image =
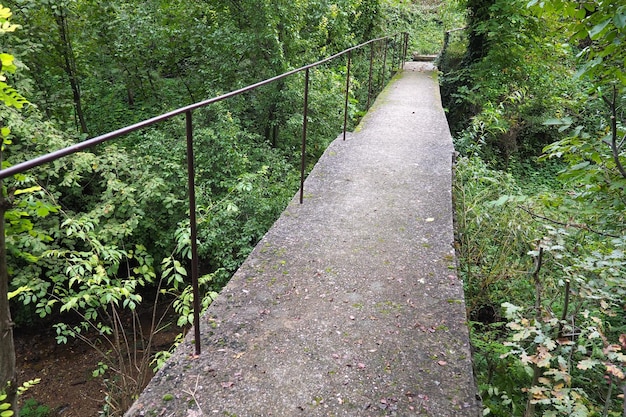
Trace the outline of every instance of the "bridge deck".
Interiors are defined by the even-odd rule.
[[[295,198],[202,319],[202,357],[192,358],[193,346],[189,338],[150,384],[126,416],[196,416],[200,415],[257,416],[475,416],[480,414],[473,380],[462,284],[455,274],[451,194],[452,141],[441,105],[438,86],[427,64],[409,63],[381,95],[356,132],[332,143],[305,183],[305,203],[300,206]]]

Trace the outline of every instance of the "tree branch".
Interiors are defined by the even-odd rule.
[[[542,289],[542,284],[539,276],[543,260],[543,247],[539,247],[539,252],[535,260],[535,268],[532,274],[536,293],[535,304],[535,320],[539,321],[541,317]],[[533,393],[529,389],[524,417],[531,417],[535,415],[535,403],[533,403]],[[531,387],[536,386],[542,374],[541,368],[534,362],[532,366],[533,372],[533,377]]]
[[[528,209],[523,206],[519,206],[521,210],[523,210],[534,218],[544,220],[549,222],[555,224],[566,227],[571,227],[576,228],[594,233],[598,235],[603,236],[615,238],[620,238],[621,236],[599,231],[596,230],[585,224],[581,224],[568,222],[566,223],[537,214]]]
[[[538,320],[541,316],[542,290],[542,284],[539,275],[542,266],[544,249],[540,246],[538,255],[535,259],[535,269],[532,274],[536,292],[535,307],[536,317]]]
[[[557,335],[557,339],[561,339],[563,336],[563,331],[564,323],[567,317],[568,310],[570,297],[570,281],[568,278],[565,282],[565,297],[563,309],[561,319],[559,323],[559,326]]]
[[[617,109],[617,87],[613,85],[613,96],[611,100],[604,100],[609,105],[611,113],[611,141],[610,145],[614,161],[618,170],[622,177],[626,179],[626,171],[623,166],[620,160],[619,156],[621,145],[622,144],[618,145]]]

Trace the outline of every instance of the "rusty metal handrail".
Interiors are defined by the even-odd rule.
[[[191,274],[193,290],[195,342],[195,352],[197,356],[201,353],[200,344],[200,323],[199,319],[200,307],[198,282],[199,264],[197,249],[197,235],[195,189],[195,168],[193,150],[193,122],[192,115],[193,111],[247,92],[304,71],[305,75],[305,81],[301,160],[300,204],[303,204],[303,194],[306,159],[305,161],[306,146],[308,101],[310,70],[347,54],[346,95],[344,109],[343,141],[346,137],[347,115],[350,81],[350,72],[352,51],[371,45],[368,96],[368,109],[372,92],[372,68],[374,43],[385,40],[385,56],[383,66],[383,84],[387,54],[387,41],[393,39],[396,46],[400,35],[402,40],[399,54],[394,47],[392,62],[392,70],[397,58],[399,67],[403,66],[406,59],[406,53],[408,45],[408,33],[404,32],[391,36],[376,38],[352,47],[324,59],[228,93],[179,108],[171,111],[70,146],[0,170],[0,181],[9,177],[78,152],[170,119],[176,116],[184,114],[186,121],[189,207],[192,258],[191,263]]]
[[[443,62],[446,56],[450,41],[450,38],[451,34],[462,31],[467,29],[467,26],[463,26],[465,27],[461,27],[448,30],[444,32],[444,39],[443,46],[436,60],[436,63],[440,63],[439,64]]]

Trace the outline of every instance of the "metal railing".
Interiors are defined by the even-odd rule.
[[[436,60],[437,63],[440,64],[446,61],[449,47],[451,42],[451,36],[455,34],[460,33],[468,28],[466,27],[462,27],[453,29],[444,32],[444,39],[443,46]]]
[[[195,335],[195,355],[201,354],[200,339],[200,303],[198,279],[199,271],[199,261],[198,257],[195,182],[195,171],[193,137],[193,111],[256,89],[301,72],[305,72],[304,101],[300,177],[300,204],[303,203],[306,160],[306,154],[309,96],[310,70],[321,65],[345,56],[347,60],[343,128],[343,140],[345,140],[348,117],[348,106],[350,87],[350,75],[353,52],[370,46],[367,108],[369,109],[374,89],[373,83],[374,49],[377,44],[383,44],[383,77],[381,84],[386,83],[385,79],[389,41],[394,40],[391,59],[391,72],[395,68],[402,68],[406,59],[409,37],[407,32],[375,39],[350,48],[322,60],[222,95],[195,103],[87,140],[18,164],[0,170],[0,181],[4,179],[42,165],[148,127],[184,114],[186,124],[188,189],[191,244],[191,274],[193,290],[194,323]]]

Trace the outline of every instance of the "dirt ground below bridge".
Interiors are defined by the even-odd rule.
[[[92,374],[102,359],[101,354],[80,340],[69,340],[67,344],[58,344],[55,338],[56,334],[53,328],[20,330],[15,331],[15,342],[17,361],[18,380],[20,384],[39,378],[41,381],[23,394],[20,399],[20,407],[36,402],[37,406],[30,406],[22,413],[29,417],[83,417],[98,416],[105,406],[108,390],[103,377],[94,377]],[[181,330],[173,326],[157,334],[155,344],[157,350],[167,350]],[[40,413],[33,412],[39,405]]]

